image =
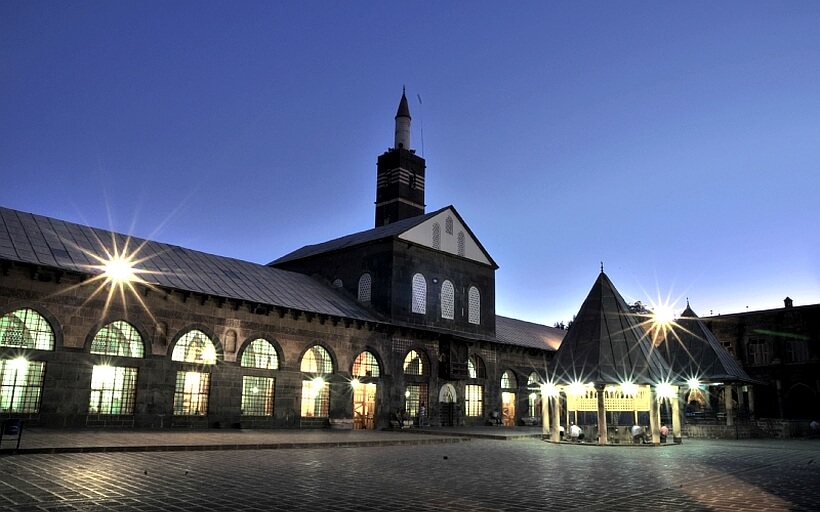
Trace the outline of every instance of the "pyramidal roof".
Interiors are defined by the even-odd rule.
[[[743,370],[739,364],[706,326],[687,303],[687,307],[676,322],[676,326],[671,332],[667,334],[665,343],[659,348],[680,381],[684,381],[695,378],[702,382],[756,382]]]
[[[653,384],[669,379],[671,373],[666,362],[658,351],[653,348],[651,339],[607,276],[602,271],[582,305],[550,365],[550,374],[557,383],[580,381],[585,383],[614,384],[630,381],[636,384]]]

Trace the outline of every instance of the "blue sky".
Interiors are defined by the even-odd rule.
[[[798,305],[820,303],[820,2],[512,2],[152,2],[45,2],[6,0],[0,6],[0,205],[265,264],[297,248],[374,227],[375,159],[393,144],[393,121],[403,85],[407,88],[413,122],[413,147],[427,159],[427,211],[453,204],[498,264],[496,312],[550,325],[573,318],[597,276],[601,264],[627,301],[674,300],[679,314],[688,298],[699,315],[781,307],[787,294]]]

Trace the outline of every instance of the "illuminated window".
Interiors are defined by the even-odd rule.
[[[541,416],[541,394],[539,389],[540,387],[539,383],[540,381],[538,374],[535,372],[531,372],[528,378],[527,387],[529,392],[528,397],[528,416]]]
[[[302,385],[301,412],[301,417],[327,417],[329,414],[329,385],[321,378],[315,378],[310,380],[303,380]]]
[[[306,373],[315,374],[329,374],[333,372],[333,366],[331,357],[325,348],[319,345],[314,345],[303,356],[300,366],[300,371]]]
[[[428,388],[427,383],[413,383],[405,385],[405,407],[410,417],[417,418],[420,404],[423,403],[427,406],[428,398],[427,400]]]
[[[457,252],[459,256],[465,256],[465,237],[464,232],[460,231],[457,236]]]
[[[442,285],[441,292],[441,314],[442,318],[451,320],[454,319],[454,311],[455,307],[454,302],[454,297],[455,293],[453,284],[449,280],[445,280]]]
[[[0,413],[38,413],[42,391],[45,363],[36,361],[28,361],[22,358],[0,360]]]
[[[412,313],[425,314],[426,312],[426,302],[427,286],[425,277],[421,273],[416,273],[412,279]]]
[[[136,329],[130,323],[123,321],[115,321],[105,326],[97,332],[92,342],[90,352],[94,354],[140,358],[144,357],[144,344],[142,338]]]
[[[174,415],[195,415],[203,416],[207,414],[210,376],[210,374],[190,371],[178,371],[176,375],[176,382],[174,398]]]
[[[376,377],[380,377],[380,370],[378,362],[374,355],[370,351],[365,351],[358,355],[353,364],[353,368],[352,375],[356,377],[364,377],[362,376]]]
[[[472,324],[480,324],[480,294],[477,288],[471,285],[468,292],[468,321]]]
[[[214,345],[210,338],[204,333],[198,330],[191,330],[179,339],[174,348],[172,355],[172,360],[175,361],[211,365],[216,364],[216,350]]]
[[[474,379],[477,378],[486,378],[486,372],[484,363],[479,356],[474,354],[469,357],[467,364],[469,377]]]
[[[273,345],[267,340],[259,338],[252,341],[247,347],[243,353],[240,363],[242,367],[258,368],[263,369],[279,369],[278,355]]]
[[[412,349],[405,358],[403,366],[405,375],[425,376],[429,376],[429,363],[427,360],[426,355],[422,354]]]
[[[241,413],[245,416],[271,416],[273,413],[273,402],[275,383],[275,378],[251,376],[243,376],[242,410]]]
[[[514,374],[511,370],[506,370],[502,376],[501,381],[501,389],[513,389],[517,387],[517,380]]]
[[[453,233],[453,219],[450,215],[446,218],[445,225],[445,230],[448,235],[452,235]]]
[[[479,417],[483,415],[483,386],[479,385],[465,385],[465,414],[469,417]]]
[[[106,365],[94,365],[92,373],[91,392],[89,406],[89,414],[120,415],[133,415],[136,390],[137,368],[114,367]]]
[[[372,279],[370,273],[363,273],[359,280],[358,287],[358,300],[361,302],[367,303],[371,301],[372,293]]]
[[[54,350],[55,342],[54,333],[49,323],[38,313],[32,309],[25,308],[14,311],[3,316],[0,320],[0,347],[6,347],[43,350]]]

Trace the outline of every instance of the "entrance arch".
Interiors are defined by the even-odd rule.
[[[441,388],[439,393],[440,417],[441,426],[455,426],[456,422],[456,415],[457,393],[456,389],[452,384],[446,383]]]

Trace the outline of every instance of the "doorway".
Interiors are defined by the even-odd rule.
[[[375,429],[375,410],[377,387],[376,383],[361,383],[354,389],[353,404],[353,429]]]
[[[516,418],[516,394],[511,392],[502,392],[502,424],[508,427],[515,426]]]

